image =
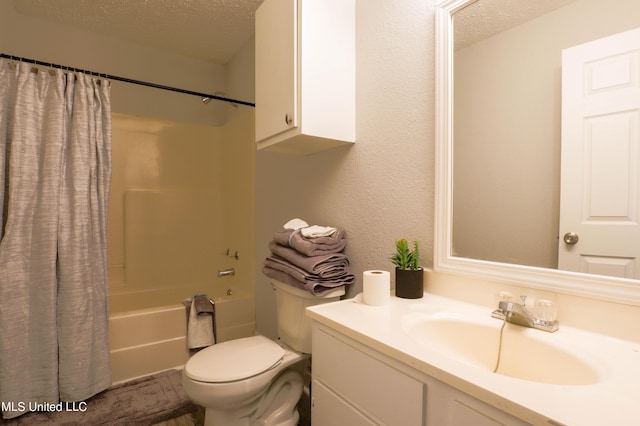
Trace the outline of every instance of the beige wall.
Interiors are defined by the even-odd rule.
[[[68,27],[15,13],[11,1],[0,1],[0,52],[63,65],[205,93],[226,89],[226,70],[224,66],[184,56],[90,32]],[[205,106],[197,97],[114,81],[112,85],[112,110],[116,112],[142,115],[148,117],[219,125],[225,122],[228,108],[224,103],[214,101]]]
[[[222,206],[223,217],[222,226],[222,243],[224,253],[228,248],[232,254],[239,253],[238,259],[224,255],[221,264],[221,269],[234,268],[236,274],[232,277],[216,278],[211,291],[215,294],[225,293],[230,289],[234,292],[247,292],[254,293],[256,279],[254,266],[256,262],[255,245],[256,222],[255,193],[255,145],[253,135],[254,114],[252,109],[237,112],[220,131],[221,155],[218,160],[221,172],[222,198],[219,202]]]
[[[254,77],[255,61],[255,42],[252,37],[243,47],[240,51],[238,51],[226,66],[226,90],[229,97],[233,99],[244,100],[248,102],[255,102],[255,81]],[[231,106],[226,107],[228,119],[245,112],[254,110],[253,108],[240,106],[237,107]]]
[[[461,256],[495,261],[553,268],[557,267],[560,186],[561,53],[563,49],[640,26],[640,2],[633,0],[611,0],[604,9],[600,0],[579,0],[544,16],[458,51],[455,57],[455,148],[454,249]]]
[[[243,113],[222,127],[155,119],[115,113],[113,117],[113,168],[108,227],[108,250],[110,270],[110,309],[111,313],[175,304],[195,293],[203,292],[216,299],[228,291],[253,294],[255,257],[253,253],[254,216],[253,197],[253,113]],[[218,270],[234,268],[237,275],[221,278],[217,276]],[[238,251],[239,259],[226,256],[227,249],[233,254]]]
[[[221,232],[222,212],[216,205],[222,191],[218,161],[221,155],[218,131],[216,127],[168,121],[114,113],[112,122],[113,142],[112,155],[113,165],[108,224],[108,254],[110,270],[110,311],[117,312],[165,305],[179,302],[190,294],[181,294],[180,287],[214,279],[215,271],[207,267],[207,257],[200,254],[222,252],[221,241],[214,237]]]

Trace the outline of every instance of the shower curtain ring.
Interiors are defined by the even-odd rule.
[[[9,55],[9,58],[10,60],[8,64],[9,69],[14,70],[16,69],[18,65],[17,66],[16,59],[12,56],[14,55]]]

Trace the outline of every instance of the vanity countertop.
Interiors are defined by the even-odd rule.
[[[640,418],[640,344],[560,325],[560,330],[552,333],[523,328],[523,333],[543,333],[534,336],[585,354],[597,363],[600,377],[597,383],[584,385],[563,385],[534,382],[501,375],[452,359],[425,342],[418,342],[405,331],[408,317],[418,314],[423,316],[462,315],[467,319],[487,322],[492,309],[426,293],[422,299],[404,299],[393,297],[387,306],[370,306],[362,303],[360,295],[354,298],[307,308],[308,317],[416,370],[441,381],[493,406],[532,424],[579,425],[637,425]],[[502,324],[500,320],[492,319],[498,332]]]

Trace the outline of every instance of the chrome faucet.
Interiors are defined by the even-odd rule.
[[[556,332],[559,328],[559,324],[557,320],[549,320],[538,318],[525,307],[526,296],[520,296],[522,304],[515,303],[511,301],[500,301],[497,309],[492,312],[492,317],[500,319],[513,324],[525,327],[537,329],[549,332]]]

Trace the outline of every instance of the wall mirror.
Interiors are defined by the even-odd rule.
[[[567,205],[564,195],[572,192],[561,188],[561,181],[570,182],[566,177],[568,148],[562,146],[571,116],[563,104],[569,97],[571,84],[585,87],[585,81],[561,76],[572,68],[573,46],[600,46],[613,35],[623,34],[640,41],[640,3],[635,0],[612,0],[604,10],[599,0],[443,0],[436,8],[436,81],[437,141],[436,241],[434,265],[436,270],[604,300],[640,305],[640,263],[631,255],[602,256],[585,243],[590,239],[583,235],[578,244],[565,243],[565,234],[581,235],[582,229],[567,228],[561,207]],[[640,107],[637,103],[640,77],[640,48],[632,46],[617,52],[600,54],[612,68],[596,68],[593,60],[583,62],[579,72],[601,98],[607,86],[630,86],[635,95],[635,106],[626,106],[622,131],[609,126],[612,113],[596,113],[597,119],[580,121],[581,132],[590,137],[589,150],[569,158],[587,158],[588,164],[575,165],[583,176],[587,170],[608,178],[598,198],[596,180],[592,177],[577,190],[582,216],[587,209],[593,217],[581,216],[580,223],[613,224],[622,242],[605,244],[597,237],[600,246],[628,245],[632,250],[640,250],[640,233],[635,233],[640,221],[640,171],[635,168],[640,164]],[[627,197],[620,205],[610,198],[611,188],[619,189]],[[593,252],[575,256],[578,260],[572,264],[562,256],[579,254],[578,248]],[[614,46],[627,45],[615,39]],[[624,163],[625,167],[610,165]]]

